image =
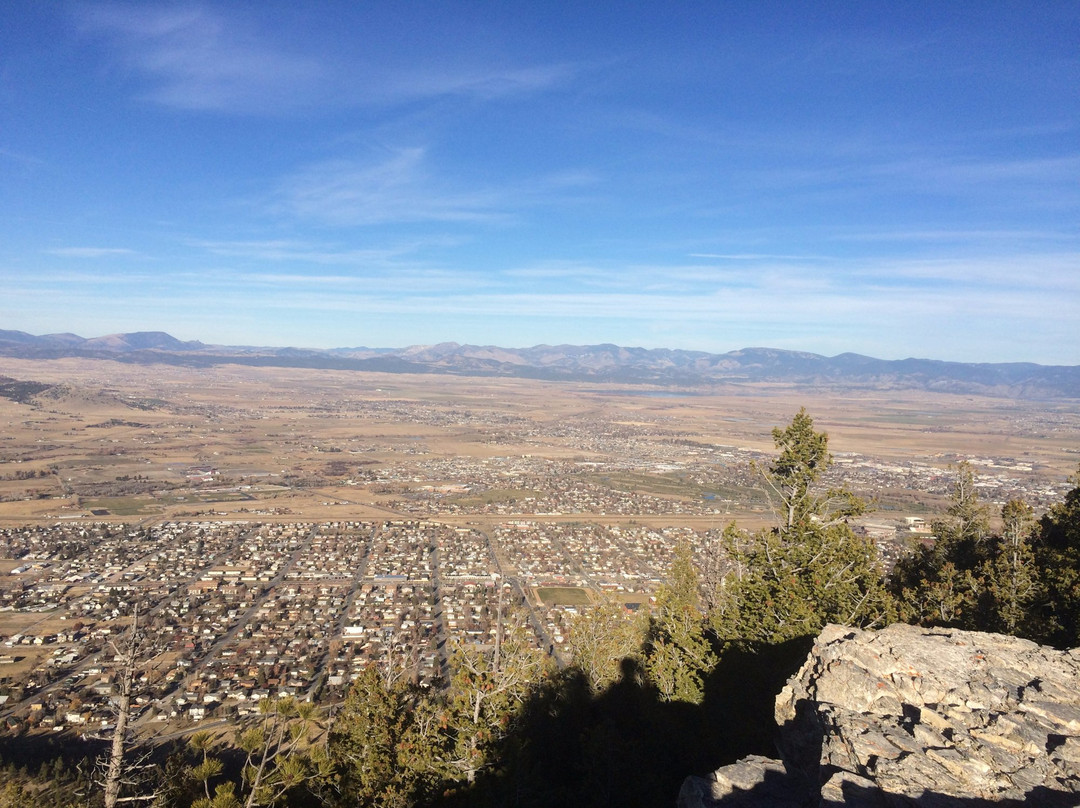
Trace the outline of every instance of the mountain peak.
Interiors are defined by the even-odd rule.
[[[199,341],[183,342],[163,331],[144,331],[138,332],[112,334],[87,340],[84,344],[90,347],[119,351],[159,350],[178,351],[185,351],[198,350],[205,346]]]
[[[539,345],[521,349],[442,342],[434,345],[413,345],[403,349],[345,350],[232,347],[178,340],[162,330],[122,333],[87,339],[71,334],[35,336],[19,331],[0,331],[0,355],[31,358],[78,356],[141,363],[165,363],[207,366],[223,363],[385,372],[436,373],[656,385],[696,385],[770,383],[800,387],[846,389],[919,389],[975,395],[993,395],[1026,398],[1080,398],[1080,366],[1047,367],[1029,363],[979,364],[920,359],[884,360],[848,352],[831,358],[813,353],[755,346],[720,354],[674,349],[649,349],[608,343],[593,345]]]

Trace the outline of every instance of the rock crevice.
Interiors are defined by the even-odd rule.
[[[828,625],[819,636],[805,664],[776,697],[776,711],[781,759],[747,758],[705,777],[688,777],[679,798],[680,808],[713,808],[717,806],[965,806],[1015,804],[1080,806],[1080,650],[1060,651],[1017,638],[970,631],[921,628],[899,624],[876,632]]]

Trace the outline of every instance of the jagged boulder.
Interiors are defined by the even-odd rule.
[[[751,758],[721,769],[708,778],[688,778],[679,797],[680,808],[723,806],[967,806],[1013,804],[1080,806],[1080,650],[1060,651],[1009,636],[947,629],[925,629],[899,624],[876,632],[829,625],[819,636],[805,664],[777,696],[776,711],[782,760]]]

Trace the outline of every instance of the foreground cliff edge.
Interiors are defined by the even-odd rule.
[[[875,632],[830,625],[822,631],[804,665],[776,697],[781,761],[751,756],[705,777],[688,777],[679,793],[679,808],[758,806],[887,806],[1080,805],[1080,649],[1062,651],[1005,635],[947,629],[927,629],[900,624]]]

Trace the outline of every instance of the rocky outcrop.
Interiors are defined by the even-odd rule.
[[[679,808],[762,806],[884,806],[1080,805],[1080,649],[1062,652],[1017,638],[985,633],[896,625],[876,632],[829,625],[819,636],[805,664],[777,696],[776,711],[782,760],[748,758],[705,777],[688,777],[679,798]]]

